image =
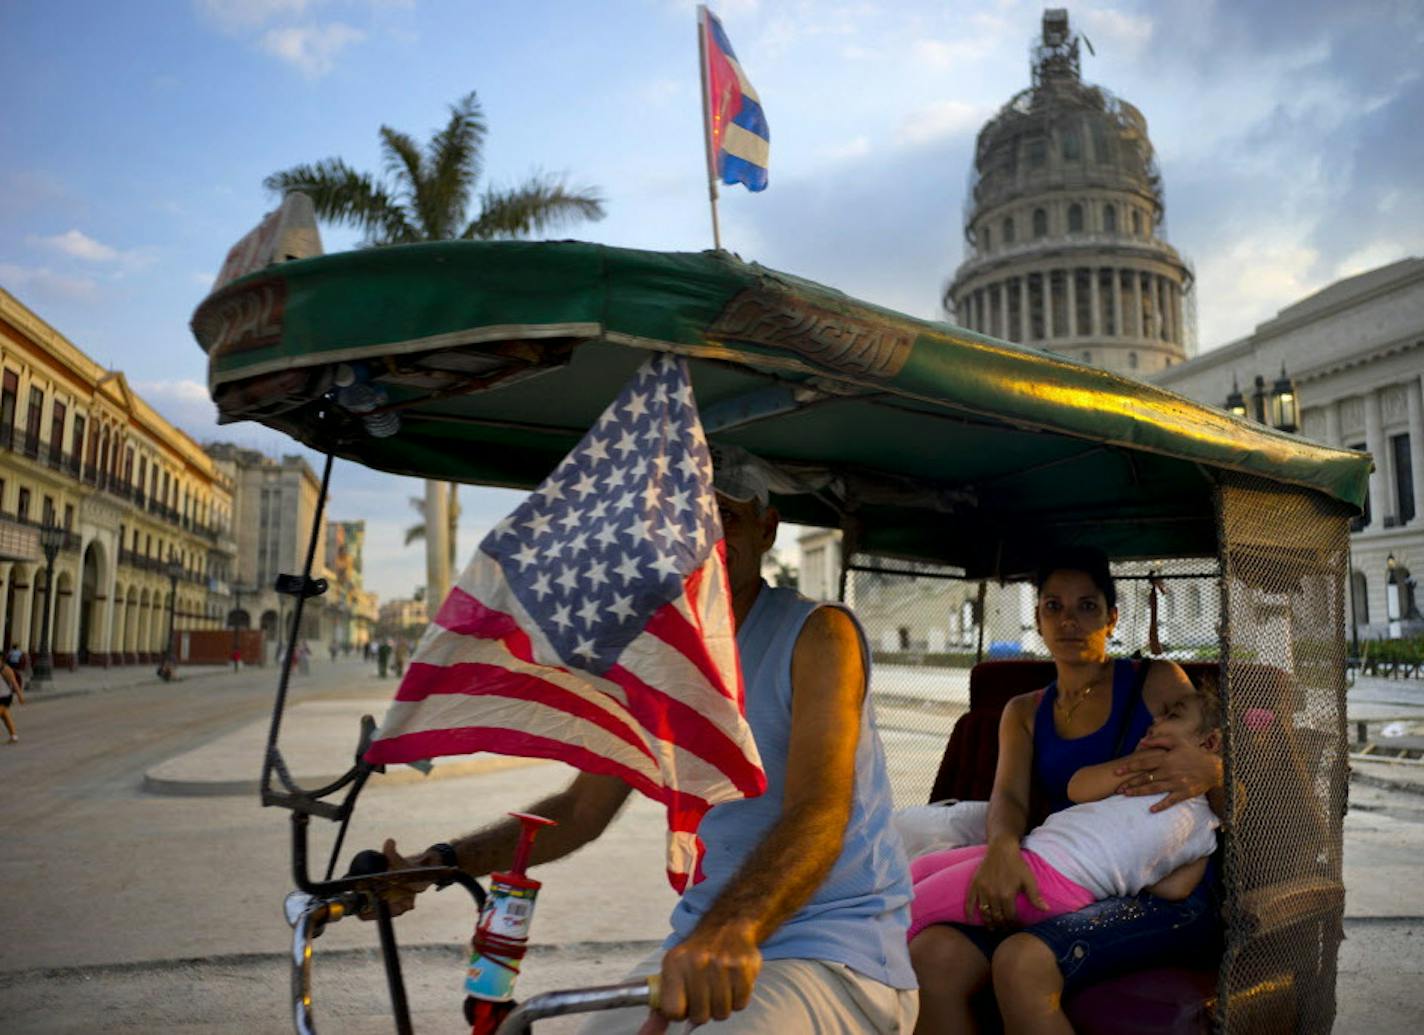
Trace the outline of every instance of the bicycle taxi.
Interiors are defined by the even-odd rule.
[[[1342,821],[1346,803],[1345,632],[1348,523],[1365,497],[1369,457],[1312,444],[1074,360],[888,311],[720,252],[664,254],[573,242],[448,242],[356,251],[271,264],[223,284],[196,309],[192,329],[210,359],[210,389],[223,421],[256,420],[326,454],[404,475],[531,490],[556,466],[650,353],[671,352],[687,360],[708,441],[747,449],[805,491],[773,495],[784,520],[841,531],[845,590],[860,573],[911,580],[935,573],[992,585],[1025,578],[1044,543],[1097,545],[1128,575],[1168,561],[1206,589],[1213,634],[1198,661],[1220,672],[1227,802],[1223,863],[1225,943],[1219,963],[1186,983],[1125,975],[1109,1009],[1073,1014],[1082,1031],[1120,1030],[1123,995],[1145,1002],[1133,1023],[1166,1030],[1327,1031],[1334,1020],[1336,952],[1343,933]],[[313,1031],[311,940],[323,925],[374,901],[391,874],[333,875],[339,840],[324,880],[308,875],[307,832],[310,815],[345,823],[371,768],[362,763],[332,786],[304,790],[290,781],[276,744],[287,685],[282,673],[265,764],[263,802],[293,812],[294,1019],[299,1031]],[[937,776],[933,760],[910,775],[909,798],[935,784],[936,797],[993,774],[993,688],[976,688],[981,669],[1023,691],[1043,675],[1028,662],[989,663],[970,677],[971,702]],[[537,996],[506,1022],[503,1032],[566,1011],[648,1001],[647,985]],[[393,929],[388,913],[380,921],[398,1031],[410,1030]],[[278,587],[301,601],[324,590],[312,577],[284,575]],[[453,870],[424,870],[426,879],[454,879]],[[952,714],[934,735],[948,740]]]

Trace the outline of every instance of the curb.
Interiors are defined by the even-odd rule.
[[[1424,784],[1417,781],[1392,780],[1386,777],[1361,772],[1352,767],[1349,773],[1349,780],[1372,788],[1424,796]]]
[[[182,967],[208,967],[265,965],[276,962],[290,963],[292,956],[289,952],[251,952],[180,958],[0,971],[0,989],[35,980],[87,979],[101,975],[139,974]],[[527,947],[528,956],[558,957],[564,955],[635,952],[646,955],[664,943],[662,939],[637,940],[582,941],[551,945],[537,943]],[[400,944],[400,954],[441,955],[468,959],[469,942]],[[382,960],[382,950],[377,947],[344,947],[322,951],[323,960]]]
[[[87,687],[65,689],[53,691],[47,690],[35,691],[31,689],[27,691],[26,707],[32,704],[59,700],[101,692],[112,692],[129,689],[167,685],[155,675],[149,678],[133,682],[113,683],[105,683]],[[212,669],[182,669],[171,683],[180,683],[196,679],[205,679],[231,672],[226,666],[216,666]]]
[[[384,773],[373,773],[368,787],[392,786],[474,775],[547,763],[545,759],[507,756],[490,757],[438,763],[427,773],[406,765],[391,767]],[[247,796],[261,794],[261,776],[228,780],[161,776],[151,770],[145,773],[141,786],[144,792],[158,796],[187,797]],[[331,774],[294,774],[292,778],[297,784],[312,787],[323,787],[345,775],[345,771]]]

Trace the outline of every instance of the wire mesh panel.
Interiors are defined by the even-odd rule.
[[[1344,641],[1348,527],[1344,509],[1316,494],[1243,479],[1226,484],[1219,490],[1219,527],[1222,562],[1223,699],[1228,816],[1226,846],[1226,946],[1221,973],[1218,1022],[1231,1031],[1329,1032],[1334,1019],[1336,962],[1343,914],[1342,823],[1346,790]]]
[[[865,628],[873,657],[871,691],[897,807],[926,802],[945,745],[955,722],[968,708],[969,675],[979,642],[979,583],[964,580],[955,569],[861,556],[846,574],[845,602],[853,608]]]

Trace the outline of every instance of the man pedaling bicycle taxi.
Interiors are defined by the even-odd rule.
[[[762,796],[717,805],[703,817],[698,833],[705,846],[702,881],[688,887],[672,913],[670,934],[659,952],[635,969],[630,978],[661,972],[660,1008],[652,1014],[640,1009],[598,1014],[587,1031],[659,1033],[683,1018],[716,1033],[910,1033],[919,1003],[906,943],[911,887],[905,853],[891,823],[893,799],[868,694],[870,656],[861,628],[848,610],[807,600],[791,589],[769,587],[759,576],[762,557],[775,541],[779,516],[768,504],[768,480],[754,459],[720,462],[714,475],[744,681],[746,715],[765,769],[768,789]],[[582,773],[566,789],[524,810],[556,820],[535,842],[530,862],[546,862],[567,855],[603,833],[631,792],[619,778]],[[383,848],[392,868],[457,864],[477,877],[509,864],[519,834],[519,822],[508,819],[407,860],[388,839]],[[415,887],[393,894],[393,914],[414,906]]]

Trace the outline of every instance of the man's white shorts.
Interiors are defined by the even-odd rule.
[[[900,990],[862,976],[841,963],[799,959],[765,960],[757,978],[749,1006],[721,1022],[714,1021],[695,1029],[698,1035],[871,1035],[911,1035],[918,1012],[918,993],[914,990]],[[579,1035],[635,1035],[649,1015],[646,1007],[590,1014]],[[661,949],[638,964],[627,976],[627,981],[658,972],[663,953]],[[677,1035],[692,1029],[686,1024],[673,1024],[668,1031]]]

